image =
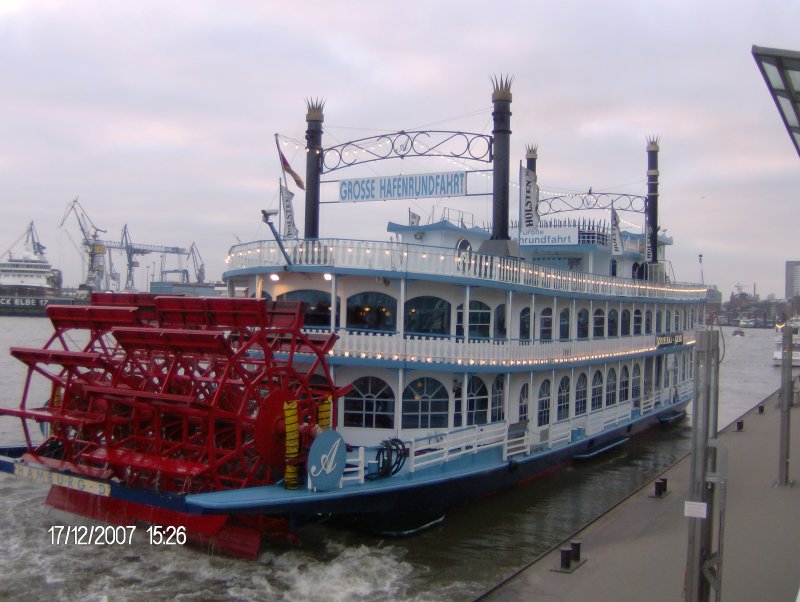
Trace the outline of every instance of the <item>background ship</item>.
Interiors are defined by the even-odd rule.
[[[53,268],[45,256],[45,248],[38,238],[33,222],[30,222],[25,232],[4,254],[0,266],[0,315],[18,315],[44,314],[44,307],[61,294],[62,276],[60,271]],[[21,251],[16,251],[19,246]]]

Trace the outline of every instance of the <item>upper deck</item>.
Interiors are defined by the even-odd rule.
[[[494,256],[454,249],[396,242],[335,239],[286,240],[284,244],[290,263],[285,258],[276,242],[264,240],[245,243],[231,247],[226,261],[228,268],[222,277],[227,281],[256,274],[287,270],[310,271],[329,271],[339,273],[360,273],[391,278],[403,277],[424,280],[451,280],[479,286],[509,288],[539,292],[564,293],[571,296],[662,300],[674,302],[700,302],[705,299],[707,287],[696,284],[669,282],[659,283],[558,269],[515,258]]]

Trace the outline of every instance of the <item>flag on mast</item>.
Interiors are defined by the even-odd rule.
[[[611,211],[611,243],[612,255],[623,255],[622,239],[619,218],[616,211],[612,206]]]
[[[292,178],[299,189],[306,190],[304,183],[300,175],[295,172],[282,152],[279,145],[278,136],[276,133],[276,144],[282,169],[284,176],[288,173]]]
[[[534,230],[538,229],[540,218],[538,211],[539,193],[539,188],[537,184],[537,177],[536,173],[528,169],[520,161],[520,197],[519,201],[520,217],[520,237],[530,234]]]
[[[297,238],[299,233],[299,232],[295,224],[292,200],[295,195],[290,191],[281,182],[280,187],[281,199],[283,206],[285,220],[284,231],[284,238]]]

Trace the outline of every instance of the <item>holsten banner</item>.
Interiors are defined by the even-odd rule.
[[[397,199],[462,196],[467,194],[467,172],[443,172],[445,173],[420,174],[378,177],[344,180],[339,181],[339,202],[379,201]]]

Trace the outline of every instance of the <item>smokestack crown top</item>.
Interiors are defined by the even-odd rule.
[[[511,89],[511,85],[514,78],[510,75],[502,75],[498,76],[493,76],[491,79],[493,87],[492,101],[506,101],[511,102],[512,98]]]
[[[652,136],[647,139],[648,144],[647,147],[647,151],[659,151],[659,143],[660,137]]]
[[[325,100],[320,98],[313,99],[306,99],[307,110],[306,121],[324,121],[324,116],[323,112]]]
[[[538,146],[536,145],[527,145],[526,148],[526,158],[529,159],[537,159],[538,157]]]

